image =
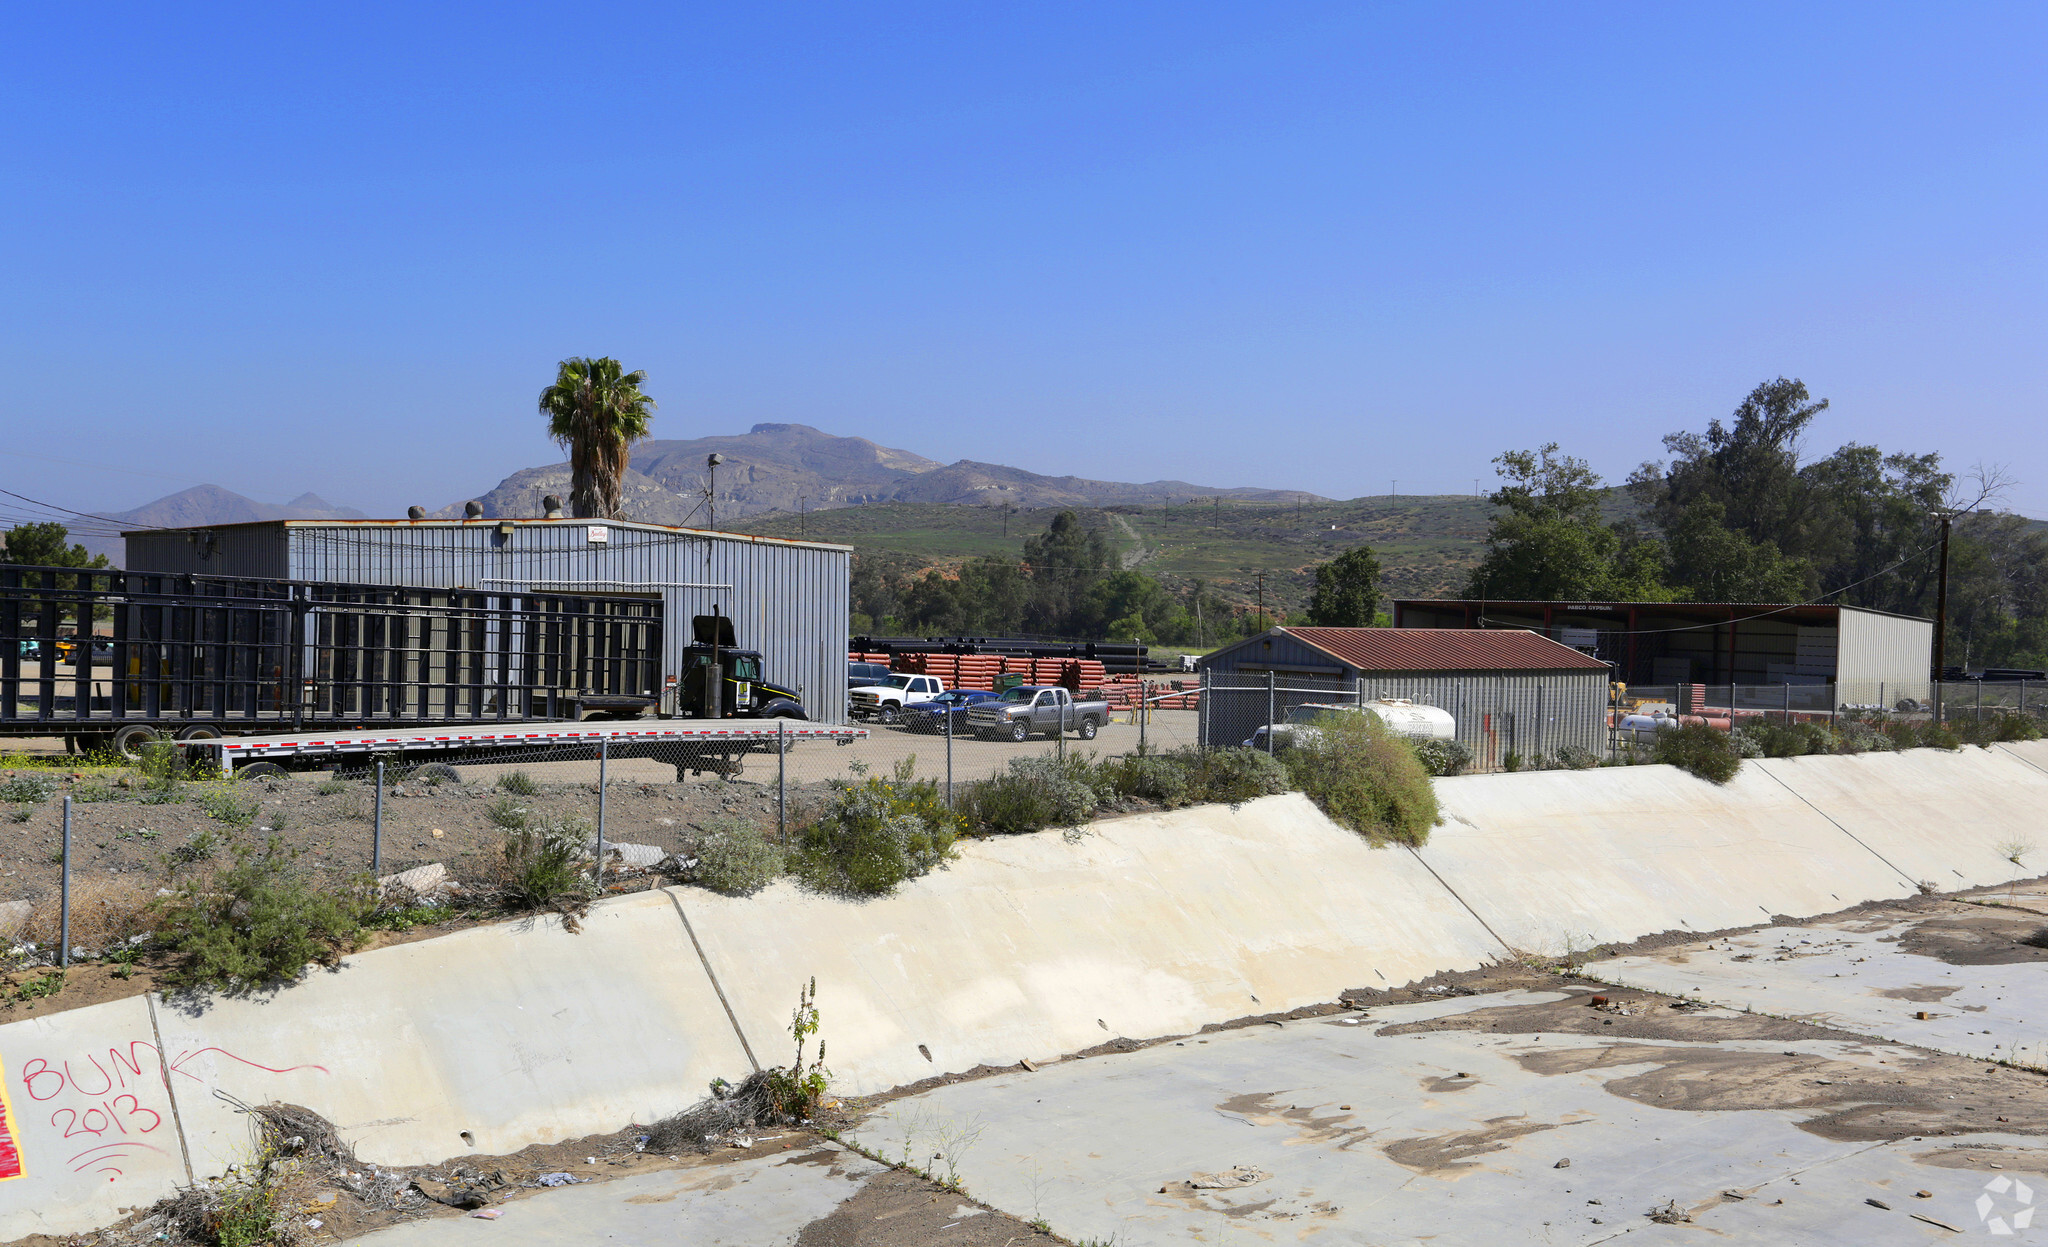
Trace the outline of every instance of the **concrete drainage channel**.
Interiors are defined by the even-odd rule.
[[[1369,849],[1296,796],[1105,822],[1074,839],[1052,835],[972,842],[952,867],[869,904],[850,905],[780,887],[744,901],[682,889],[603,902],[572,935],[551,921],[505,924],[363,954],[270,998],[214,1000],[198,1012],[143,996],[0,1026],[11,1148],[0,1147],[0,1237],[83,1232],[241,1159],[248,1124],[215,1094],[307,1105],[334,1121],[364,1160],[392,1166],[495,1154],[654,1120],[695,1099],[709,1080],[786,1059],[784,1029],[800,983],[816,976],[837,1094],[861,1096],[986,1065],[1039,1064],[891,1100],[852,1132],[874,1154],[950,1178],[1019,1222],[1041,1221],[1067,1238],[1137,1242],[1329,1233],[1335,1241],[1500,1241],[1591,1242],[1692,1232],[1680,1217],[1745,1241],[1904,1241],[1948,1234],[2000,1173],[2048,1174],[2048,1153],[2034,1148],[2036,1075],[1916,1046],[1939,1033],[1889,1030],[1843,1005],[1839,1031],[1654,1033],[1639,1017],[1594,1008],[1576,981],[1517,968],[1663,931],[1711,932],[1919,895],[1922,877],[1955,888],[2003,885],[2023,870],[2000,853],[2048,807],[2048,750],[2025,747],[1753,763],[1724,790],[1661,767],[1477,777],[1442,783],[1447,820],[1420,854]],[[1686,1025],[1762,1025],[1688,953],[1663,949],[1593,971],[1647,988],[1698,989],[1707,1009],[1634,994],[1644,1014]],[[2048,1025],[2021,987],[1967,968],[1946,1010],[2027,1059]],[[1913,1090],[1895,1120],[1842,1134],[1839,1087]],[[1378,1004],[1358,1013],[1206,1034],[1203,1027],[1332,1001],[1347,988]],[[575,1188],[578,1216],[649,1215],[614,1183]],[[1950,987],[1952,979],[1869,970],[1877,991]],[[1395,990],[1444,971],[1477,976],[1444,998]],[[1183,1036],[1120,1055],[1062,1062],[1061,1055],[1158,1035]],[[1927,960],[1900,941],[1869,940],[1840,956]],[[795,1241],[803,1227],[757,1222],[728,1241]],[[1765,1101],[1694,1108],[1727,1085],[1760,1087]],[[833,1187],[842,1203],[874,1177],[847,1158]],[[1929,1080],[1952,1079],[1957,1102],[1912,1099]],[[424,1223],[384,1235],[454,1234],[455,1224]],[[510,1209],[490,1233],[516,1238]],[[552,1191],[519,1207],[573,1199]]]

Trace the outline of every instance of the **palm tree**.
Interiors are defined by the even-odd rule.
[[[639,389],[646,379],[645,371],[624,372],[617,360],[607,357],[593,359],[577,357],[561,361],[555,382],[541,392],[538,410],[549,418],[549,434],[569,453],[572,476],[569,511],[577,518],[622,519],[622,478],[629,464],[631,444],[648,436],[651,410],[657,405]]]

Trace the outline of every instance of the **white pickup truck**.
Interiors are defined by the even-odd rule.
[[[939,677],[904,673],[893,673],[877,683],[852,689],[849,693],[850,712],[857,719],[871,718],[883,724],[896,724],[903,720],[904,710],[909,706],[933,700],[946,691]]]

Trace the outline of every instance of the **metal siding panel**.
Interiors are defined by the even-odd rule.
[[[1933,621],[1888,616],[1844,607],[1840,613],[1836,678],[1839,686],[1849,686],[1842,696],[1843,701],[1862,702],[1875,700],[1875,688],[1884,684],[1886,705],[1894,703],[1899,696],[1927,698],[1932,663]]]

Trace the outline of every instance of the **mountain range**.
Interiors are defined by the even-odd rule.
[[[798,512],[886,502],[964,505],[1004,505],[1022,508],[1155,504],[1211,497],[1268,502],[1324,501],[1319,496],[1296,491],[1256,488],[1219,488],[1167,480],[1139,484],[1040,474],[1009,466],[962,460],[949,465],[861,438],[836,436],[802,424],[760,423],[744,434],[681,440],[651,440],[636,446],[624,484],[626,517],[656,524],[706,524],[707,456],[718,453],[725,460],[717,469],[717,512],[721,521],[774,512]],[[518,471],[478,499],[487,517],[539,516],[545,495],[568,496],[569,467],[567,462]],[[459,517],[466,499],[435,511],[436,516]]]
[[[1220,488],[1173,480],[1131,483],[1039,474],[1021,468],[964,460],[949,465],[857,437],[836,436],[802,424],[760,423],[745,434],[645,441],[636,447],[623,483],[625,518],[656,524],[706,526],[712,519],[707,506],[707,455],[724,457],[717,470],[716,518],[720,525],[747,517],[887,503],[1008,507],[1020,509],[1149,505],[1213,498],[1294,505],[1330,501],[1302,491],[1244,487]],[[186,489],[128,511],[96,513],[111,529],[189,526],[283,519],[366,519],[365,514],[307,493],[283,505],[260,503],[210,483]],[[546,495],[570,493],[567,462],[521,469],[475,498],[488,517],[536,517]],[[120,538],[81,526],[75,540],[120,562]],[[468,498],[428,511],[435,518],[460,518]]]

